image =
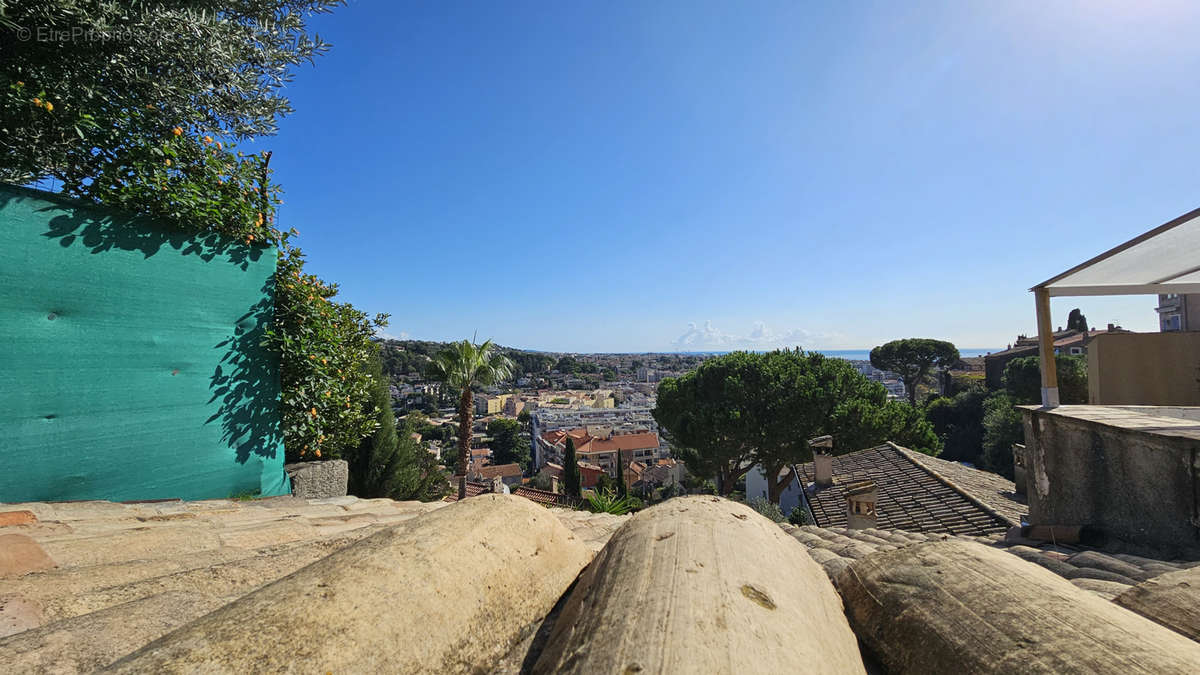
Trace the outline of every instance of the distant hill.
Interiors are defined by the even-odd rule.
[[[393,379],[423,376],[433,355],[449,346],[447,342],[416,340],[380,340],[382,359],[385,373]],[[519,349],[500,345],[499,350],[513,360],[517,367],[516,376],[548,372],[558,361],[562,354]]]

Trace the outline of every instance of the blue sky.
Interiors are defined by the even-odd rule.
[[[1200,4],[1183,2],[947,2],[943,3],[657,2],[353,2],[312,24],[334,47],[316,66],[300,68],[287,91],[297,112],[282,121],[280,135],[255,144],[275,151],[273,165],[286,191],[281,223],[298,228],[313,271],[341,285],[343,298],[368,311],[392,314],[390,334],[425,339],[492,338],[510,346],[565,351],[659,351],[774,347],[865,348],[902,336],[938,337],[965,347],[1001,347],[1035,326],[1031,286],[1200,203],[1196,170]],[[1094,325],[1116,320],[1127,328],[1155,331],[1154,297],[1056,299],[1056,324],[1078,305]]]

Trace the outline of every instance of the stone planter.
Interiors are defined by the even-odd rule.
[[[348,479],[348,463],[344,460],[323,461],[303,462],[285,465],[284,469],[291,480],[293,496],[308,499],[327,498],[347,495]]]

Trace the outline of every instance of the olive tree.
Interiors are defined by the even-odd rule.
[[[99,165],[156,142],[166,131],[180,126],[187,135],[243,139],[275,133],[278,118],[292,111],[282,91],[295,67],[323,53],[329,46],[308,30],[308,19],[343,3],[339,0],[162,0],[152,3],[124,0],[85,3],[74,0],[42,0],[38,2],[4,3],[0,28],[0,140],[4,159],[0,167],[0,180],[22,184],[53,176],[68,186],[81,186],[98,172]]]

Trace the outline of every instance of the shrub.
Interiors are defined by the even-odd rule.
[[[807,508],[802,505],[797,505],[788,516],[788,522],[794,525],[799,526],[814,525],[816,524]]]
[[[1024,442],[1024,429],[1021,416],[1014,406],[1018,403],[1002,391],[990,397],[984,403],[983,425],[984,431],[982,463],[986,469],[1013,479],[1014,474],[1012,444]]]
[[[370,399],[371,378],[366,367],[376,348],[371,339],[377,328],[386,325],[386,315],[379,315],[372,319],[349,304],[330,301],[337,293],[337,287],[303,271],[303,256],[297,248],[283,251],[277,272],[276,307],[272,326],[266,333],[265,344],[281,355],[281,405],[287,461],[310,458],[330,459],[340,457],[376,428],[375,411],[362,403]]]
[[[760,497],[756,497],[746,504],[763,516],[775,522],[782,522],[786,519],[779,506]]]
[[[624,515],[642,507],[641,501],[633,497],[620,497],[613,491],[609,490],[604,492],[596,491],[589,493],[583,503],[585,509],[594,513],[604,513],[616,515]]]

